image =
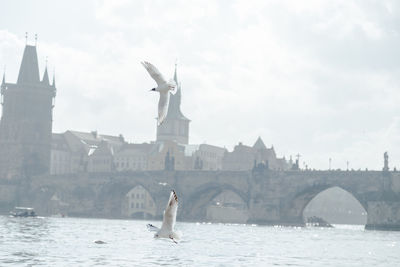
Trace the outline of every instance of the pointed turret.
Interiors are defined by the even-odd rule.
[[[177,88],[176,89],[176,93],[170,97],[170,107],[168,113],[171,111],[171,116],[173,112],[172,109],[176,110],[175,111],[179,110],[180,113],[181,95],[181,89],[180,85],[178,81],[177,72],[177,63],[175,63],[174,80],[176,84]]]
[[[3,74],[2,82],[1,86],[3,87],[5,84],[5,70]]]
[[[47,66],[46,66],[42,81],[41,82],[45,85],[49,86],[50,85],[49,80],[48,72],[47,70]]]
[[[182,113],[180,109],[181,101],[181,88],[177,75],[177,64],[175,64],[174,80],[177,86],[176,93],[170,95],[170,99],[167,116],[166,119],[176,119],[189,120]]]
[[[174,79],[174,80],[178,87],[177,69],[177,63],[175,63]]]
[[[258,150],[265,150],[267,149],[262,139],[260,138],[262,137],[258,137],[258,138],[254,145],[253,144],[253,148],[257,149]]]
[[[17,84],[26,83],[38,83],[40,82],[39,71],[37,54],[36,47],[34,46],[26,45],[24,52],[23,57],[20,68],[18,77]]]
[[[55,78],[55,73],[53,73],[53,78],[52,87],[55,88],[56,87]]]

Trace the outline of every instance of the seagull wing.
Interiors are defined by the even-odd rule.
[[[171,89],[169,90],[171,94],[175,95],[177,93],[178,89],[178,85],[174,80],[170,80],[168,83],[168,87]]]
[[[174,190],[173,189],[170,195],[168,203],[164,213],[163,221],[161,229],[167,231],[173,231],[176,220],[177,211],[178,205],[178,199],[176,194]]]
[[[142,66],[143,65],[150,75],[156,82],[159,87],[162,84],[166,83],[166,81],[163,76],[160,72],[155,66],[150,63],[145,61],[146,62],[141,62]]]
[[[163,122],[166,117],[167,116],[169,103],[170,95],[168,91],[164,92],[158,92],[160,93],[160,97],[158,105],[158,125],[159,125]]]

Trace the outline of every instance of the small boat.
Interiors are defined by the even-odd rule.
[[[312,217],[307,218],[306,226],[317,227],[322,227],[333,228],[333,226],[328,222],[321,218],[316,216],[312,216]]]
[[[37,216],[33,208],[29,207],[15,207],[13,211],[10,212],[10,215],[13,217],[35,217]]]
[[[59,213],[58,214],[54,214],[50,215],[50,217],[55,218],[64,218],[67,216],[65,214]]]

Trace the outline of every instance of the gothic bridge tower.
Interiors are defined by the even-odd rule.
[[[181,102],[181,86],[178,81],[177,74],[177,66],[175,63],[175,70],[174,79],[177,85],[177,90],[175,95],[170,94],[170,99],[167,116],[164,121],[161,125],[157,126],[157,141],[175,141],[181,144],[189,144],[189,126],[190,120],[183,115],[180,108]]]
[[[49,172],[52,134],[52,113],[56,93],[55,80],[53,75],[53,82],[50,86],[47,65],[42,80],[40,80],[36,46],[26,45],[23,56],[18,76],[17,83],[6,83],[4,73],[1,88],[1,93],[2,115],[0,123],[0,178],[11,178],[15,176],[29,176]]]

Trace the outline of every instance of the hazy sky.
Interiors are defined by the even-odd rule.
[[[38,33],[38,52],[42,76],[47,56],[50,75],[56,70],[57,92],[53,131],[62,132],[70,129],[84,131],[98,130],[102,134],[123,135],[130,142],[147,142],[155,139],[155,131],[158,95],[148,91],[156,85],[140,64],[141,60],[149,60],[166,75],[172,77],[175,60],[178,59],[178,73],[182,88],[182,112],[192,121],[190,127],[190,143],[205,143],[228,147],[229,151],[240,141],[251,146],[260,135],[268,147],[273,144],[278,156],[301,154],[301,166],[304,160],[311,168],[327,169],[329,157],[333,168],[345,168],[348,160],[351,168],[381,169],[383,165],[383,152],[388,150],[390,166],[400,166],[400,1],[349,1],[263,1],[238,0],[234,1],[48,1],[2,1],[0,20],[0,66],[6,65],[6,82],[16,82],[25,42],[25,31],[29,32],[29,43],[34,44],[34,33]]]

